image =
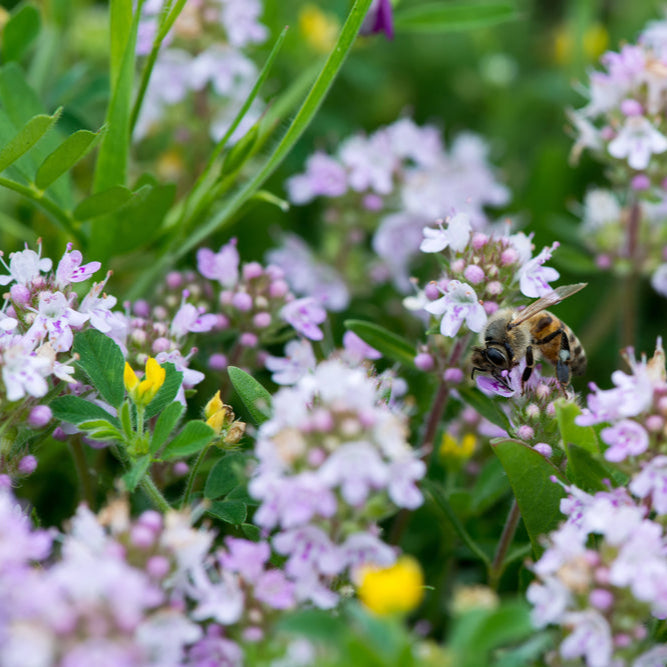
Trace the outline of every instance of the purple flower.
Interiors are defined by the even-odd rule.
[[[219,552],[219,560],[222,567],[234,572],[239,573],[242,577],[250,582],[254,582],[264,571],[264,567],[270,556],[270,548],[267,542],[253,542],[249,540],[230,537],[225,538],[226,551]]]
[[[361,29],[361,34],[374,34],[382,32],[385,33],[386,37],[391,40],[394,36],[393,18],[391,0],[373,0],[369,8],[368,12]]]
[[[216,280],[224,287],[232,287],[237,283],[240,258],[236,245],[236,239],[232,239],[216,253],[207,248],[202,248],[197,251],[197,263],[199,272],[205,277],[212,280]]]
[[[470,222],[469,216],[463,213],[458,213],[447,220],[447,229],[444,229],[441,224],[437,230],[430,227],[423,227],[424,240],[420,246],[420,250],[425,253],[432,253],[439,252],[448,247],[457,252],[461,252],[465,249],[469,242],[472,228]]]
[[[334,158],[321,151],[317,151],[307,159],[305,173],[291,177],[286,183],[289,199],[292,203],[299,205],[308,203],[319,196],[323,196],[335,198],[343,195],[347,190],[347,175],[343,166]]]
[[[39,254],[27,248],[23,251],[11,253],[9,267],[0,256],[0,261],[9,272],[9,275],[0,275],[0,285],[4,286],[14,282],[20,285],[26,285],[32,282],[35,278],[39,277],[41,272],[45,272],[50,270],[52,266],[52,260],[48,258],[41,258],[41,244],[39,244]]]
[[[242,48],[251,43],[260,44],[268,38],[268,29],[259,22],[263,7],[263,3],[259,0],[223,0],[220,17],[230,43],[233,47]]]
[[[76,250],[72,251],[72,244],[68,242],[66,250],[57,267],[55,277],[55,286],[61,289],[72,283],[81,282],[87,279],[101,268],[101,263],[97,261],[91,262],[82,266],[82,255],[80,251]]]
[[[198,308],[191,304],[187,303],[183,303],[174,316],[170,328],[170,333],[176,338],[182,338],[190,332],[195,332],[199,333],[211,331],[217,323],[217,316],[212,314],[206,314],[203,306]]]
[[[637,422],[629,419],[624,419],[610,427],[603,429],[600,434],[603,441],[609,445],[609,448],[605,451],[604,456],[607,460],[614,462],[619,462],[624,460],[629,456],[637,456],[645,452],[649,445],[649,436],[645,429]]]
[[[388,492],[392,502],[399,507],[410,509],[415,509],[423,503],[423,496],[414,483],[424,477],[426,470],[425,464],[420,460],[415,458],[398,459],[392,463],[389,468],[389,475]]]
[[[636,496],[643,499],[644,498],[650,497],[653,509],[660,515],[667,514],[667,456],[662,455],[654,458],[645,464],[641,471],[634,476],[629,485],[630,491]]]
[[[341,551],[346,560],[347,566],[353,570],[363,565],[374,565],[382,567],[387,567],[393,564],[396,559],[396,552],[393,548],[386,544],[375,535],[368,532],[357,532],[349,536],[341,546]]]
[[[540,628],[550,624],[555,624],[560,622],[572,599],[571,591],[556,577],[547,577],[543,583],[532,582],[526,592],[527,599],[533,606],[531,613],[531,620],[536,627]]]
[[[346,354],[352,359],[358,362],[364,359],[375,360],[382,358],[382,353],[377,350],[368,344],[356,334],[348,329],[343,336],[343,344]]]
[[[570,612],[564,615],[563,622],[572,628],[572,632],[564,640],[560,646],[560,655],[567,660],[584,657],[587,667],[608,667],[612,664],[611,660],[613,649],[611,630],[606,620],[599,612],[590,609],[582,612]]]
[[[322,331],[317,325],[323,323],[327,317],[326,311],[314,298],[308,297],[296,299],[286,304],[281,311],[281,317],[299,333],[312,340],[322,340],[324,336]]]
[[[348,182],[350,187],[357,192],[371,190],[380,195],[387,195],[394,190],[393,173],[398,163],[391,151],[391,145],[388,133],[384,130],[379,130],[369,137],[354,136],[344,141],[339,150],[340,159],[348,170]]]
[[[346,502],[353,506],[360,506],[366,499],[369,493],[374,489],[384,488],[388,481],[388,469],[375,448],[370,443],[362,442],[351,442],[343,445],[331,454],[319,470],[319,477],[331,488],[339,487],[342,495]]]
[[[295,587],[293,582],[289,581],[281,570],[273,569],[263,573],[255,580],[254,593],[255,597],[260,601],[275,609],[291,609],[295,604]]]
[[[50,360],[46,356],[38,355],[25,347],[25,340],[18,336],[1,339],[2,378],[5,386],[7,400],[14,401],[21,399],[27,394],[38,398],[44,396],[48,390],[48,384],[45,379],[49,375],[51,368]]]
[[[443,297],[426,305],[424,309],[435,315],[442,315],[440,330],[443,336],[455,337],[464,321],[471,331],[478,332],[483,328],[487,320],[486,312],[480,303],[474,290],[471,286],[456,280],[452,280],[448,284]]]
[[[89,319],[89,315],[78,312],[72,309],[66,296],[60,292],[45,292],[40,292],[38,311],[33,323],[26,335],[28,340],[41,341],[48,335],[49,341],[56,352],[62,352],[70,350],[73,342],[73,334],[72,327],[79,329]]]
[[[324,531],[317,527],[310,525],[281,532],[273,538],[273,546],[277,552],[288,557],[287,561],[284,567],[286,573],[295,579],[306,578],[312,573],[320,573],[326,575],[337,575],[345,568],[345,560],[340,548],[333,544]]]
[[[656,292],[662,296],[667,297],[667,264],[660,264],[651,277],[651,285]]]
[[[126,319],[124,314],[119,312],[113,312],[112,308],[116,305],[117,301],[116,297],[102,293],[106,283],[106,279],[100,283],[94,283],[88,293],[83,299],[79,308],[79,312],[88,316],[90,324],[100,332],[108,334],[113,337],[111,332],[114,332],[122,337],[125,331],[127,324]]]
[[[554,290],[548,283],[558,279],[560,274],[554,269],[550,267],[544,267],[543,264],[550,259],[554,250],[560,245],[557,241],[550,247],[546,247],[535,257],[522,266],[518,273],[521,292],[526,296],[533,298],[544,296]]]
[[[630,167],[636,170],[643,170],[648,167],[652,154],[659,154],[667,151],[667,137],[657,130],[651,122],[643,116],[631,116],[626,119],[624,124],[615,139],[608,144],[608,152],[614,157],[620,159],[626,158]]]
[[[306,339],[299,339],[290,342],[285,346],[285,358],[268,355],[265,361],[265,367],[272,372],[272,379],[276,384],[283,385],[293,385],[306,375],[314,370],[316,365],[316,360],[313,352],[311,343]]]

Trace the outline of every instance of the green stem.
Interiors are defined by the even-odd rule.
[[[506,564],[505,559],[510,546],[512,542],[521,517],[519,508],[516,499],[514,499],[506,520],[493,560],[488,569],[489,575],[489,585],[493,590],[497,590],[499,582]]]
[[[95,497],[92,486],[87,462],[80,436],[74,435],[69,440],[70,447],[75,464],[81,492],[81,496],[91,510],[95,509]]]
[[[72,218],[56,204],[45,196],[43,192],[35,188],[18,183],[10,179],[4,177],[0,177],[0,186],[4,187],[17,193],[31,200],[47,212],[60,227],[67,233],[72,235],[80,242],[83,240],[79,231],[75,229]]]
[[[191,494],[194,487],[195,479],[199,469],[207,454],[210,448],[210,445],[203,448],[199,453],[190,471],[181,504],[181,510],[187,507],[190,501]]]
[[[155,506],[157,508],[164,513],[165,513],[173,509],[169,503],[161,493],[148,473],[142,478],[140,485],[141,487],[148,496]]]
[[[426,489],[433,499],[449,520],[455,531],[464,543],[476,557],[484,563],[488,568],[491,564],[489,557],[473,539],[466,530],[451,506],[442,490],[431,480],[426,479],[422,481],[422,486]]]

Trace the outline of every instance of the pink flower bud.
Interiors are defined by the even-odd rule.
[[[485,301],[483,305],[485,311],[487,315],[491,315],[497,311],[499,307],[497,303],[493,301]]]
[[[551,458],[553,452],[552,448],[549,444],[545,443],[536,443],[533,448],[541,454],[546,458]]]
[[[31,455],[27,455],[21,459],[18,465],[18,470],[21,474],[25,475],[29,475],[33,473],[37,467],[37,459]]]
[[[650,178],[645,174],[638,174],[632,178],[631,182],[631,186],[633,190],[638,191],[645,191],[649,189],[651,185]]]
[[[485,276],[484,272],[482,268],[475,264],[470,264],[465,268],[464,272],[464,276],[469,283],[474,284],[478,284],[484,280]]]
[[[255,279],[260,277],[264,274],[264,270],[261,264],[257,262],[249,262],[243,266],[242,270],[242,274],[245,280],[250,280]]]
[[[232,298],[232,303],[238,310],[242,312],[246,312],[252,309],[253,302],[251,297],[248,293],[242,292],[236,292]]]
[[[153,342],[152,346],[152,350],[155,355],[161,352],[166,352],[170,350],[171,346],[171,341],[165,337],[159,337]]]
[[[18,284],[13,284],[10,289],[10,295],[12,300],[17,304],[26,305],[30,303],[31,295],[31,290],[24,285]]]
[[[170,569],[170,563],[166,556],[156,555],[149,559],[146,564],[146,569],[150,577],[154,579],[161,579],[169,573]]]
[[[432,281],[426,285],[424,289],[424,293],[427,299],[433,301],[441,297],[442,295],[436,282]]]
[[[289,286],[283,279],[279,279],[272,282],[269,287],[269,294],[271,298],[280,298],[285,296],[289,290]]]
[[[516,250],[512,247],[507,247],[501,254],[501,264],[504,266],[512,265],[517,263],[519,259],[519,255]]]
[[[52,412],[49,406],[43,405],[37,405],[32,408],[28,417],[28,424],[34,428],[42,428],[48,424],[52,417]]]
[[[366,210],[375,212],[381,210],[383,206],[383,202],[382,198],[378,195],[371,193],[364,196],[362,204]]]
[[[451,267],[452,272],[456,273],[460,273],[464,270],[465,266],[465,262],[463,258],[459,258],[452,262]]]
[[[244,347],[249,348],[255,347],[257,344],[259,339],[258,339],[257,335],[251,332],[243,332],[239,338],[239,344]]]
[[[182,286],[183,282],[183,277],[181,273],[177,271],[171,271],[166,275],[165,280],[166,285],[168,288],[173,290],[178,289]]]
[[[622,113],[626,116],[639,116],[643,114],[644,110],[641,104],[636,100],[629,98],[623,100],[620,104],[620,109]]]
[[[527,441],[532,439],[534,436],[534,429],[528,425],[524,424],[517,428],[516,434],[519,439]]]
[[[443,374],[443,380],[451,384],[458,384],[462,382],[464,378],[463,371],[459,368],[452,367],[445,370]]]
[[[190,467],[186,462],[182,461],[177,461],[174,465],[172,469],[173,474],[177,477],[183,477],[189,473]]]
[[[261,312],[256,314],[253,318],[253,324],[256,328],[261,329],[268,327],[271,323],[272,319],[270,313],[266,312]]]
[[[488,242],[489,238],[486,234],[480,232],[476,232],[472,238],[472,246],[474,250],[479,250],[485,246]]]
[[[435,363],[433,357],[429,354],[425,352],[421,352],[416,355],[414,359],[414,363],[416,368],[422,371],[428,372],[434,368]]]
[[[138,317],[143,318],[147,318],[150,316],[151,310],[150,304],[145,300],[138,300],[132,304],[132,313]]]
[[[208,364],[209,368],[216,371],[220,371],[224,370],[227,366],[227,359],[225,355],[221,353],[214,353],[209,357]]]

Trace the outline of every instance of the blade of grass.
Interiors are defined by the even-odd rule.
[[[176,260],[189,252],[211,234],[223,227],[254,194],[277,168],[301,136],[319,108],[341,67],[354,41],[372,0],[356,0],[340,33],[339,37],[316,80],[298,112],[274,151],[258,169],[253,177],[234,193],[222,208],[204,224],[193,231],[185,241],[170,253],[166,254],[151,266],[146,273],[139,277],[128,294],[128,298],[137,298],[165,272]]]

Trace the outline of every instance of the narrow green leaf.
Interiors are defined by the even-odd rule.
[[[133,492],[149,468],[151,461],[150,455],[144,455],[137,459],[132,465],[130,469],[122,478],[126,487],[129,492]]]
[[[44,160],[38,170],[35,179],[36,186],[43,190],[74,166],[80,160],[94,147],[100,137],[100,132],[92,132],[85,130],[80,130],[69,136],[63,143]]]
[[[259,131],[259,123],[255,123],[245,135],[235,144],[231,148],[225,157],[221,171],[222,175],[226,175],[232,173],[240,168],[250,157],[257,142]]]
[[[16,12],[12,14],[2,31],[2,62],[19,61],[26,52],[39,33],[41,25],[41,20],[39,12],[36,8],[31,5],[23,5]]]
[[[503,0],[479,2],[435,2],[411,6],[397,10],[394,16],[394,25],[397,32],[414,32],[443,33],[457,31],[473,30],[491,26],[517,19],[519,14],[515,3]]]
[[[245,471],[246,455],[239,453],[229,453],[215,463],[209,474],[206,481],[204,492],[205,497],[213,500],[221,497],[227,494],[245,479]]]
[[[164,409],[160,414],[155,424],[151,441],[150,448],[151,454],[155,454],[171,435],[175,428],[184,411],[184,406],[178,402],[173,402]]]
[[[161,458],[165,460],[180,457],[187,457],[199,451],[210,443],[215,436],[215,432],[209,425],[202,421],[198,420],[194,420],[188,422],[183,429],[172,441],[168,443],[163,452]]]
[[[225,522],[237,526],[245,522],[247,515],[247,507],[243,502],[234,500],[228,501],[217,501],[212,503],[210,508],[207,510],[208,514],[220,519]]]
[[[158,391],[156,395],[146,408],[146,417],[151,418],[159,413],[175,400],[183,380],[183,372],[177,371],[174,364],[168,362],[161,365],[166,369],[165,381]]]
[[[346,320],[343,325],[356,334],[379,352],[389,359],[399,362],[409,367],[414,367],[414,359],[417,353],[413,345],[406,340],[394,333],[374,323],[360,320]]]
[[[238,367],[230,366],[227,370],[232,384],[245,406],[254,422],[259,425],[268,419],[271,413],[272,398],[270,394],[260,383],[247,373]]]
[[[507,439],[492,442],[492,447],[502,464],[513,490],[536,557],[542,552],[543,548],[540,542],[540,536],[554,530],[564,518],[560,510],[560,500],[566,495],[561,485],[552,481],[552,477],[568,482],[558,468],[541,454],[523,442]]]
[[[76,425],[91,420],[101,420],[118,426],[118,421],[104,409],[98,405],[90,401],[80,397],[72,395],[66,395],[55,398],[50,404],[51,409],[56,419]]]
[[[12,140],[0,149],[0,173],[4,170],[32,148],[54,125],[57,121],[62,110],[60,109],[50,116],[42,114],[36,116],[29,120],[14,137]]]
[[[561,398],[555,401],[556,416],[559,427],[562,440],[566,449],[570,444],[574,444],[584,449],[593,454],[600,454],[600,449],[598,440],[594,429],[590,426],[580,426],[575,423],[575,418],[581,414],[581,409],[575,404]]]
[[[131,97],[134,83],[136,35],[140,13],[138,10],[132,17],[132,0],[113,0],[111,4],[111,28],[112,42],[111,75],[111,100],[108,107],[105,122],[108,128],[102,139],[93,177],[93,191],[97,193],[119,185],[124,185],[126,181],[130,136]],[[98,228],[95,234],[104,235],[109,240],[114,238]]]
[[[277,629],[282,632],[303,636],[314,641],[321,641],[331,646],[342,645],[348,637],[349,627],[346,619],[339,615],[334,615],[329,612],[317,609],[302,609],[291,613],[287,613],[281,616],[277,623]]]
[[[508,416],[502,411],[498,399],[493,399],[474,387],[458,387],[457,390],[462,400],[472,407],[484,417],[497,426],[508,432],[510,431],[511,425]]]
[[[110,75],[111,81],[117,81],[120,73],[124,56],[131,33],[132,26],[133,8],[132,0],[111,0],[109,5],[110,13],[110,28],[109,32],[110,40]]]
[[[73,216],[78,220],[83,221],[98,217],[112,212],[119,209],[129,201],[133,194],[128,188],[118,185],[92,195],[82,200],[76,207],[73,212]]]
[[[82,368],[103,399],[114,407],[118,408],[123,400],[125,392],[123,380],[123,373],[125,361],[119,346],[109,337],[94,329],[89,329],[75,335],[72,351],[80,356],[76,363]]]

